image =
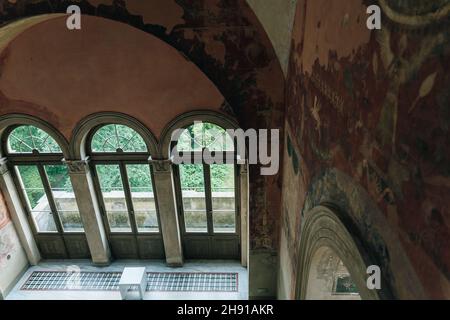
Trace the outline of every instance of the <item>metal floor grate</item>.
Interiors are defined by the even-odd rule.
[[[20,290],[31,291],[75,290],[88,291],[119,291],[118,284],[121,276],[121,272],[81,272],[47,271],[34,271],[25,282]],[[199,273],[181,272],[177,273],[167,272],[147,272],[147,291],[212,292],[238,292],[238,273]]]

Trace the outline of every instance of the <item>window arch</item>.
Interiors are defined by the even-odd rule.
[[[71,150],[76,157],[89,159],[90,172],[92,176],[101,214],[113,255],[117,258],[164,258],[164,252],[157,201],[154,183],[153,169],[150,160],[156,154],[157,146],[156,141],[150,131],[137,120],[127,115],[119,113],[100,113],[91,115],[82,121],[75,130],[71,146]]]
[[[31,153],[63,153],[60,147],[53,137],[49,134],[43,130],[31,125],[20,125],[12,130],[9,134],[7,141],[7,149],[8,153],[24,154]]]
[[[234,151],[234,143],[230,136],[225,129],[213,123],[196,121],[194,124],[192,124],[183,130],[177,141],[177,150],[182,152],[201,151],[206,148],[210,151],[221,152]]]
[[[1,155],[7,160],[6,164],[11,174],[8,179],[15,185],[14,191],[7,188],[7,192],[18,195],[12,199],[13,212],[23,213],[29,223],[20,227],[33,233],[33,238],[43,258],[89,258],[89,252],[83,224],[70,177],[68,167],[62,160],[69,156],[67,141],[58,131],[43,121],[26,115],[16,114],[11,114],[0,117]],[[29,246],[33,246],[31,241]]]
[[[32,218],[36,233],[77,233],[84,232],[83,226],[70,179],[67,166],[62,163],[63,155],[61,147],[49,133],[33,125],[19,125],[10,129],[6,136],[6,154],[16,174],[18,187],[21,191],[25,204]]]
[[[159,225],[153,183],[152,170],[148,161],[150,157],[144,138],[132,128],[123,124],[108,123],[100,125],[94,129],[88,142],[89,155],[91,158],[102,201],[102,209],[106,215],[110,233],[159,233]]]
[[[223,114],[209,111],[199,111],[185,114],[172,121],[164,131],[162,137],[161,149],[163,153],[167,152],[170,157],[176,157],[174,151],[180,153],[185,160],[191,159],[191,163],[182,163],[173,166],[174,177],[178,207],[180,211],[180,226],[185,258],[229,258],[236,259],[240,258],[241,248],[246,248],[242,244],[246,243],[246,238],[241,238],[240,199],[241,201],[239,169],[236,158],[234,141],[226,129],[236,129],[237,125]],[[221,157],[225,162],[210,161],[207,149],[216,161]]]
[[[91,140],[90,149],[93,152],[116,152],[120,153],[127,152],[148,152],[146,144],[141,135],[131,128],[127,126],[119,124],[109,124],[101,127],[95,132]]]

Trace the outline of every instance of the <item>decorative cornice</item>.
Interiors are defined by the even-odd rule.
[[[7,158],[0,158],[0,175],[3,175],[8,172]]]
[[[152,166],[154,170],[154,173],[165,173],[170,172],[170,168],[172,164],[172,163],[171,159],[149,159],[148,161]]]
[[[69,174],[85,174],[89,172],[89,158],[82,160],[69,160],[63,159],[63,164],[64,162],[67,166],[69,170]]]
[[[240,174],[243,175],[247,175],[248,173],[248,161],[243,162],[245,163],[240,164]]]

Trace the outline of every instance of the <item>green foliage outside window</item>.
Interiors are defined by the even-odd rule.
[[[143,139],[132,129],[125,126],[115,125],[108,125],[103,127],[94,135],[92,149],[98,151],[115,152],[118,148],[126,152],[143,151],[147,150]],[[61,153],[61,150],[54,140],[44,131],[32,126],[21,126],[12,131],[8,139],[10,152],[21,153],[30,153],[33,149],[43,152]],[[33,166],[20,166],[20,172],[23,180],[29,190],[28,194],[32,207],[36,206],[39,199],[44,195],[40,175]],[[212,179],[211,178],[213,192],[229,188],[233,188],[233,167],[224,165],[211,167]],[[148,192],[152,185],[148,170],[145,166],[130,166],[128,174],[129,181],[133,191],[141,188]],[[184,170],[183,185],[194,190],[204,190],[202,166],[186,165]],[[123,187],[120,175],[115,166],[101,166],[99,174],[103,177],[102,186],[104,191],[111,191]],[[71,187],[69,178],[65,166],[47,166],[46,172],[52,185],[56,188],[66,189]],[[219,129],[215,125],[207,123],[201,126],[191,126],[188,131],[193,135],[195,130],[205,132],[209,129]],[[204,147],[214,142],[210,136],[204,135],[202,146]],[[197,148],[196,141],[184,139],[183,144],[191,143],[193,150]]]

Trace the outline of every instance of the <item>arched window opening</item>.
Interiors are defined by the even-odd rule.
[[[211,123],[205,122],[196,122],[184,130],[177,141],[177,150],[186,152],[193,151],[201,151],[206,148],[210,151],[222,152],[230,151],[234,151],[234,143],[229,134],[221,127]]]
[[[46,132],[36,127],[29,125],[23,125],[17,127],[11,131],[8,137],[7,143],[8,147],[7,149],[8,153],[16,154],[41,153],[62,153],[61,149],[57,142]]]
[[[124,125],[116,124],[109,124],[98,129],[93,136],[91,146],[91,151],[100,153],[107,152],[144,152],[144,153],[148,152],[146,144],[143,138],[134,130]]]
[[[100,127],[94,132],[90,144],[91,156],[94,162],[103,201],[103,208],[106,213],[109,227],[111,232],[122,233],[136,232],[140,233],[151,232],[159,232],[159,226],[153,187],[151,167],[148,162],[149,155],[145,140],[133,129],[127,126],[118,124],[108,124]],[[97,163],[96,158],[100,159],[101,153],[111,153],[108,160],[104,159]]]
[[[84,230],[67,167],[62,162],[63,155],[60,146],[48,133],[34,126],[28,125],[22,125],[11,130],[7,138],[7,156],[14,167],[19,188],[26,207],[32,219],[36,233],[82,233]]]
[[[128,258],[149,257],[141,250],[143,237],[158,237],[158,253],[151,253],[151,257],[160,257],[164,254],[162,244],[159,219],[156,196],[154,191],[153,170],[149,162],[150,155],[148,146],[144,137],[131,127],[121,124],[105,124],[94,129],[88,141],[87,149],[89,154],[100,201],[101,209],[110,239],[113,252],[116,257]],[[129,248],[124,248],[124,241],[130,244]]]
[[[238,187],[237,170],[234,151],[235,147],[232,139],[225,129],[215,124],[204,122],[196,122],[184,128],[177,141],[173,142],[179,152],[191,159],[202,159],[202,162],[185,163],[174,166],[174,172],[177,177],[178,198],[182,212],[181,217],[181,225],[186,258],[239,258],[240,250],[239,244],[240,234],[240,229],[237,191]],[[220,163],[211,163],[203,158],[203,149],[207,149],[215,155],[221,154],[224,161]],[[232,159],[231,164],[227,159]]]

